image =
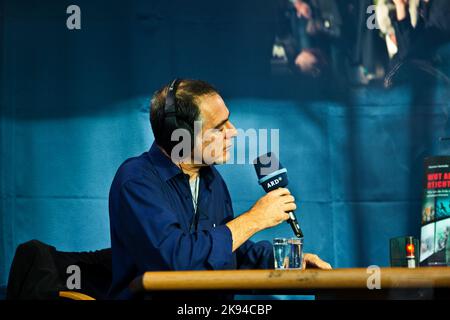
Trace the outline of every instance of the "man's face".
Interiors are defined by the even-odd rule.
[[[232,138],[237,135],[237,130],[229,120],[230,113],[223,100],[217,93],[213,95],[207,95],[199,98],[199,105],[202,123],[202,141],[196,144],[198,154],[202,154],[202,162],[206,164],[221,164],[227,162],[230,156],[230,150],[232,146]]]

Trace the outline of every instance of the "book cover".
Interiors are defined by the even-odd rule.
[[[421,230],[420,264],[424,266],[441,265],[446,265],[445,249],[450,233],[450,156],[434,156],[425,159],[424,168],[424,191],[422,211]]]

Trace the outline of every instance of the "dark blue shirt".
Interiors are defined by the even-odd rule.
[[[197,215],[195,214],[189,182],[189,176],[184,174],[154,143],[150,150],[137,157],[126,160],[117,171],[110,190],[109,202],[113,271],[113,278],[110,296],[117,298],[131,298],[128,287],[132,280],[147,271],[174,270],[209,270],[273,268],[272,245],[266,241],[255,243],[249,240],[233,253],[231,232],[225,224],[234,218],[231,200],[228,190],[219,172],[212,166],[203,167],[200,171],[200,176]]]

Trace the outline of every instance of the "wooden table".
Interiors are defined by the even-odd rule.
[[[186,291],[224,291],[236,293],[256,292],[267,294],[278,294],[282,293],[299,294],[314,294],[319,299],[334,298],[389,298],[396,299],[449,297],[450,287],[450,267],[424,267],[415,269],[399,268],[379,268],[379,278],[369,269],[363,268],[324,270],[311,269],[307,270],[240,270],[218,271],[190,271],[148,272],[134,280],[130,287],[133,292]]]

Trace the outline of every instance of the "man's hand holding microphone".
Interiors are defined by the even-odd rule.
[[[254,204],[252,208],[235,219],[226,224],[231,231],[233,239],[233,252],[256,233],[265,229],[273,227],[278,225],[287,220],[292,228],[295,235],[299,237],[303,237],[303,235],[294,213],[297,208],[294,197],[286,187],[288,183],[287,174],[287,170],[283,168],[276,157],[270,153],[255,159],[255,168],[260,182],[267,194],[263,196]],[[330,265],[322,260],[316,255],[305,253],[303,260],[303,267],[309,267],[325,269],[331,269]]]

